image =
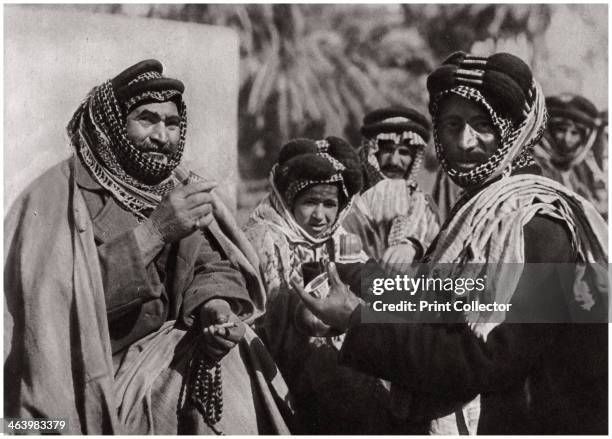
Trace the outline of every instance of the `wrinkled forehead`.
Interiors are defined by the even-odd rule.
[[[138,115],[148,113],[158,116],[163,119],[170,117],[180,117],[179,109],[177,105],[174,101],[171,100],[163,102],[151,101],[139,104],[133,107],[128,113],[128,117],[132,117]]]

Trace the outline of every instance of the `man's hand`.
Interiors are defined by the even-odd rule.
[[[360,301],[340,279],[334,263],[329,263],[327,267],[330,285],[329,296],[318,299],[311,296],[296,282],[292,282],[293,287],[299,295],[306,306],[313,314],[326,324],[340,330],[344,331],[348,328],[350,317],[353,312],[360,303]]]
[[[212,211],[213,211],[211,190],[217,186],[217,182],[199,181],[186,185],[177,187],[167,194],[149,217],[152,223],[162,236],[165,243],[175,242],[194,232],[209,225],[212,220]]]
[[[244,325],[236,315],[232,312],[229,304],[225,300],[219,299],[212,299],[204,304],[200,310],[200,326],[202,329],[204,344],[203,348],[207,355],[213,360],[218,361],[226,355],[243,337],[245,333],[245,329]]]
[[[380,265],[386,273],[401,273],[405,272],[413,261],[417,252],[413,244],[408,243],[403,244],[399,244],[389,247],[384,253]]]
[[[314,337],[330,337],[342,334],[344,331],[332,327],[324,323],[311,312],[301,300],[295,309],[294,318],[294,323],[298,331],[304,334]]]

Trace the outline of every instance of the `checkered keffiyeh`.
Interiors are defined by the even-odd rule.
[[[489,179],[502,174],[508,175],[515,169],[534,164],[533,151],[535,145],[542,136],[546,126],[547,114],[542,92],[538,84],[534,80],[534,87],[536,91],[535,101],[523,121],[517,127],[508,119],[500,116],[477,89],[464,85],[456,86],[437,95],[431,106],[434,124],[434,139],[436,153],[443,169],[456,184],[463,187],[482,184]],[[473,101],[485,108],[498,132],[501,144],[499,148],[486,162],[467,172],[460,172],[450,166],[444,152],[444,147],[440,142],[435,128],[439,111],[439,103],[441,98],[451,93]]]
[[[380,165],[376,156],[379,150],[378,143],[379,140],[390,140],[397,144],[402,144],[405,140],[409,140],[409,145],[411,149],[413,161],[403,178],[411,185],[417,187],[416,178],[422,166],[425,152],[426,142],[419,134],[411,131],[404,132],[385,132],[377,134],[374,138],[364,139],[363,145],[360,149],[359,154],[365,174],[366,181],[364,185],[364,190],[373,186],[380,181],[387,178],[380,169]]]
[[[175,153],[170,156],[166,164],[162,164],[149,158],[137,149],[128,137],[126,129],[126,114],[116,97],[111,82],[108,81],[92,90],[76,111],[67,127],[67,131],[73,146],[82,162],[101,186],[108,190],[122,206],[141,219],[145,217],[145,212],[155,207],[164,195],[174,188],[176,183],[171,177],[172,171],[179,165],[184,149],[186,129],[186,107],[182,101],[179,110],[181,118],[179,147]],[[160,183],[148,184],[143,181],[160,181]]]
[[[337,218],[331,227],[325,231],[318,237],[313,237],[300,226],[295,219],[292,213],[292,203],[290,204],[286,193],[282,195],[275,182],[275,175],[278,171],[278,163],[271,169],[269,180],[270,188],[270,192],[266,202],[262,204],[251,214],[251,218],[257,218],[262,221],[266,217],[269,219],[277,217],[274,221],[282,223],[286,233],[290,234],[298,241],[304,240],[310,244],[320,245],[330,238],[341,225],[343,220],[351,209],[353,198],[349,198],[346,205],[340,207]],[[283,221],[278,221],[281,217]]]
[[[166,89],[152,90],[145,90],[130,97],[122,103],[125,109],[130,109],[142,102],[152,100],[158,102],[163,102],[168,101],[175,97],[180,96],[182,92],[172,87]],[[128,82],[127,87],[131,87],[135,85],[145,83],[152,80],[164,79],[161,73],[156,71],[147,71]]]
[[[348,198],[348,193],[344,185],[342,176],[338,173],[325,180],[298,180],[290,184],[285,192],[285,196],[288,205],[292,206],[298,193],[307,188],[319,184],[327,184],[340,183],[342,188],[341,189],[343,194]]]
[[[316,142],[319,151],[317,155],[327,160],[333,167],[336,172],[328,178],[323,180],[309,179],[300,179],[293,182],[288,186],[284,193],[284,196],[289,206],[292,206],[297,195],[303,190],[311,186],[319,184],[328,184],[339,183],[340,189],[343,195],[349,200],[350,196],[343,179],[342,173],[346,168],[341,162],[328,153],[329,143],[325,140],[320,140]]]

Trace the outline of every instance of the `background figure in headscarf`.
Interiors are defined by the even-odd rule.
[[[351,146],[340,138],[329,137],[324,140],[297,139],[289,142],[281,148],[278,163],[273,167],[270,178],[271,191],[250,216],[245,232],[259,253],[261,269],[267,290],[267,304],[260,331],[290,388],[306,434],[353,434],[392,433],[391,424],[387,421],[388,391],[383,381],[339,366],[336,359],[344,337],[308,312],[293,289],[292,283],[307,284],[314,276],[324,272],[325,263],[335,261],[339,267],[351,267],[366,260],[359,237],[344,230],[342,221],[352,205],[353,196],[359,192],[362,182],[361,169],[358,157]],[[325,292],[315,292],[323,297]]]
[[[449,280],[484,279],[484,289],[467,292],[456,283],[450,298],[442,292],[424,289],[415,294],[415,301],[444,302],[450,310],[418,313],[419,324],[379,324],[374,307],[364,306],[338,279],[332,283],[326,298],[315,301],[298,286],[294,286],[309,309],[328,324],[347,330],[341,353],[340,363],[392,381],[392,412],[407,420],[429,417],[433,434],[606,434],[608,429],[608,281],[607,226],[592,204],[555,181],[541,175],[532,153],[546,127],[546,107],[541,89],[525,62],[511,54],[499,53],[485,57],[456,52],[427,77],[437,157],[446,173],[465,191],[425,257],[424,276]],[[337,279],[334,268],[330,267],[330,279]]]
[[[430,136],[431,126],[426,117],[412,108],[400,107],[380,108],[364,116],[361,132],[363,136],[363,144],[359,150],[359,154],[363,170],[364,184],[361,195],[356,201],[354,210],[347,217],[344,224],[350,231],[359,234],[368,253],[378,260],[385,269],[389,270],[411,262],[423,256],[424,251],[439,231],[439,225],[437,209],[431,197],[420,190],[416,181],[416,177],[421,168],[426,146]]]
[[[607,111],[602,113],[587,99],[579,95],[563,94],[545,98],[549,116],[548,127],[539,145],[535,148],[537,162],[542,166],[544,175],[557,181],[592,202],[603,216],[607,219],[608,200],[607,193],[607,146]]]
[[[255,318],[263,309],[263,292],[258,281],[254,252],[212,190],[217,184],[192,178],[178,169],[183,153],[187,123],[182,82],[162,76],[162,64],[146,59],[93,89],[78,108],[67,128],[74,155],[41,175],[15,202],[5,221],[5,407],[10,417],[68,418],[65,434],[134,434],[289,433],[278,405],[286,406],[286,386],[262,343],[245,323]]]

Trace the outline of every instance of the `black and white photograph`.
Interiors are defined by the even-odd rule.
[[[608,99],[608,4],[402,3],[194,3],[50,4],[3,4],[4,71],[4,349],[2,434],[138,435],[513,435],[609,435]]]

